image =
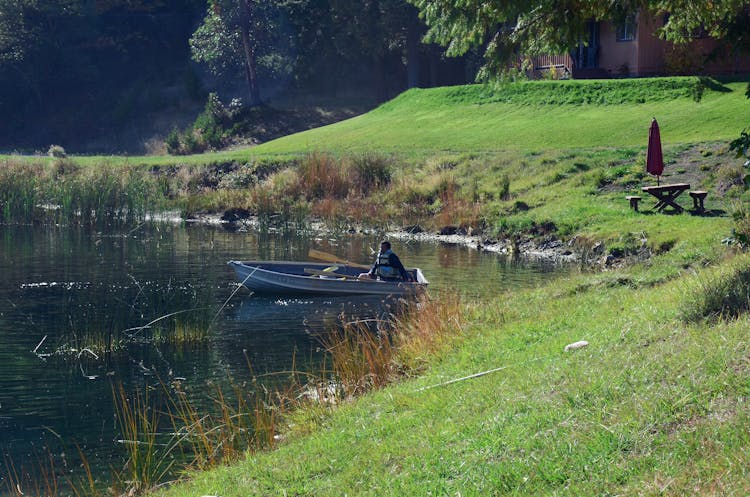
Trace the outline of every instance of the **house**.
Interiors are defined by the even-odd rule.
[[[698,74],[733,74],[750,72],[750,53],[733,53],[727,45],[718,40],[709,37],[703,32],[698,32],[690,43],[679,46],[661,39],[654,33],[668,21],[668,14],[655,17],[643,10],[622,22],[592,21],[588,23],[586,40],[569,54],[535,57],[531,59],[532,67],[530,77],[539,77],[551,71],[555,76],[568,77],[579,79]]]

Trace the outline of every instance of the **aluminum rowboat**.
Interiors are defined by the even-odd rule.
[[[424,277],[420,269],[413,268],[407,269],[415,282],[402,282],[371,280],[358,280],[357,277],[364,269],[341,264],[302,262],[270,261],[229,261],[228,264],[234,269],[238,281],[254,292],[264,294],[359,295],[396,295],[413,294],[425,289],[429,282]]]

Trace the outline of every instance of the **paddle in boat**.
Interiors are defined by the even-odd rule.
[[[264,294],[366,295],[399,295],[414,294],[425,289],[428,283],[419,268],[406,268],[412,279],[412,282],[359,279],[358,276],[366,266],[344,262],[340,263],[291,262],[285,261],[229,261],[228,264],[234,269],[238,281],[254,292]]]

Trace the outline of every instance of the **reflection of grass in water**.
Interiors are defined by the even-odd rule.
[[[47,449],[46,455],[37,458],[30,468],[18,467],[4,455],[3,460],[4,478],[0,479],[0,488],[6,488],[7,495],[15,497],[57,497],[63,495],[74,495],[78,497],[103,497],[104,493],[99,487],[103,486],[93,475],[92,469],[80,446],[76,445],[82,471],[82,475],[78,477],[62,476],[68,470],[59,467],[56,463],[53,453]],[[65,462],[64,467],[69,463]]]

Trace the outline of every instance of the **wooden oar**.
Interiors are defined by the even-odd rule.
[[[344,260],[336,256],[336,255],[313,249],[310,249],[308,254],[311,258],[320,260],[339,264],[343,264],[354,267],[364,269],[370,269],[370,266],[359,264]]]
[[[357,276],[355,276],[328,271],[320,270],[309,268],[305,268],[304,272],[308,274],[321,276],[325,276],[337,278],[341,278],[353,280],[357,280],[365,282],[377,282],[377,280],[369,279],[364,279],[360,280]]]

